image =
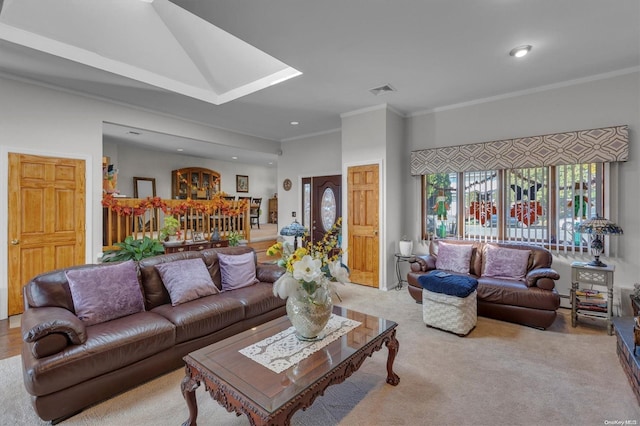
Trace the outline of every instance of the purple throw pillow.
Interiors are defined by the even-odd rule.
[[[260,281],[256,278],[255,257],[253,251],[238,255],[229,255],[218,253],[218,257],[220,266],[222,287],[222,291],[232,290],[252,285]]]
[[[136,264],[132,260],[117,264],[83,269],[69,270],[65,272],[71,293],[76,316],[88,326],[144,311],[144,303],[140,284],[138,280]]]
[[[468,244],[450,244],[439,242],[436,263],[436,268],[442,270],[450,271],[458,273],[468,274],[470,269],[470,262],[474,245]]]
[[[485,266],[483,275],[489,277],[523,280],[527,270],[529,257],[531,252],[530,250],[522,250],[495,246],[488,244],[485,247]]]
[[[195,258],[168,262],[155,265],[165,286],[169,293],[172,305],[175,306],[193,300],[218,293],[218,289],[213,282],[204,262],[202,258]]]

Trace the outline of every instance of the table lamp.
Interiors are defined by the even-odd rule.
[[[294,250],[298,249],[297,248],[297,241],[298,237],[302,237],[306,234],[307,230],[298,222],[294,218],[294,222],[291,224],[282,228],[279,235],[288,236],[294,236]]]
[[[596,216],[591,219],[581,222],[576,226],[575,231],[581,233],[585,233],[590,235],[590,248],[591,252],[594,256],[594,260],[587,264],[590,266],[601,267],[606,267],[607,265],[600,261],[599,256],[604,252],[604,246],[603,235],[619,235],[623,234],[622,228],[616,224],[603,217]]]

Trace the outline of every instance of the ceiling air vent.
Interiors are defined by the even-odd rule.
[[[396,90],[394,87],[389,84],[385,84],[385,85],[379,87],[373,88],[369,90],[372,94],[377,96],[380,95],[390,92],[395,92]]]

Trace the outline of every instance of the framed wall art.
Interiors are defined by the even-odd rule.
[[[236,192],[245,192],[243,193],[249,192],[249,177],[245,175],[236,175]]]

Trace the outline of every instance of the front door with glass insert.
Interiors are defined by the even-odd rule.
[[[303,225],[309,229],[309,239],[312,244],[317,241],[322,239],[326,232],[329,231],[341,215],[341,175],[335,175],[331,176],[323,176],[307,178],[303,179]]]

